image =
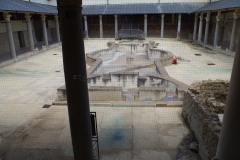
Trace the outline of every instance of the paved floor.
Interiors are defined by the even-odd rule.
[[[44,104],[51,104],[57,97],[56,89],[64,83],[61,47],[60,47],[41,53],[0,69],[0,158],[12,160],[17,159],[72,159],[72,151],[66,106],[52,106],[49,108],[42,108]],[[182,139],[189,131],[183,123],[181,117],[181,108],[170,108],[164,107],[160,108],[148,107],[103,107],[91,107],[91,111],[96,111],[98,119],[100,142],[100,147],[101,159],[121,159],[126,160],[139,159],[163,160],[174,159],[176,152],[177,146]],[[233,58],[222,55],[207,53],[184,42],[170,41],[159,41],[161,48],[171,50],[176,56],[180,56],[185,60],[179,61],[179,65],[168,66],[166,68],[170,75],[188,84],[199,79],[210,79],[212,78],[229,79],[230,77]],[[102,48],[107,48],[106,44],[109,40],[90,40],[85,42],[86,53]],[[206,66],[207,61],[212,61],[217,65],[213,66]],[[194,56],[195,53],[199,53],[203,56]]]

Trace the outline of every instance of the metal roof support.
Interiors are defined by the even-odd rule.
[[[179,14],[178,17],[178,22],[177,35],[177,40],[181,40],[181,14]]]
[[[16,54],[15,46],[13,36],[11,24],[11,20],[10,19],[11,15],[7,12],[4,12],[3,15],[5,21],[6,27],[8,38],[9,45],[10,51],[12,55],[12,59],[13,58],[15,62],[18,61]]]
[[[58,9],[60,20],[60,24],[62,40],[63,61],[64,67],[65,79],[67,95],[68,110],[70,126],[72,141],[74,156],[74,160],[93,160],[94,158],[93,154],[92,137],[92,133],[90,116],[89,99],[88,95],[87,78],[85,56],[83,36],[82,15],[82,0],[58,0]],[[83,77],[83,80],[79,80],[78,77]]]
[[[118,37],[118,19],[117,15],[114,15],[115,19],[115,39],[119,38]]]
[[[103,28],[102,15],[99,15],[99,19],[100,31],[100,38],[103,38]]]
[[[55,17],[56,29],[57,36],[57,40],[60,45],[61,41],[59,29],[59,24],[58,15],[53,16]]]
[[[147,14],[144,14],[144,28],[145,40],[147,37]]]
[[[205,47],[207,43],[209,30],[209,26],[210,16],[210,11],[207,12],[207,17],[204,19],[206,19],[206,23],[205,32],[204,43],[203,47],[205,48]]]
[[[194,26],[193,41],[197,40],[196,39],[197,31],[197,23],[198,17],[198,13],[195,13],[195,17]]]
[[[199,27],[198,40],[200,42],[201,42],[202,36],[203,22],[203,13],[200,13],[199,19],[200,17]]]
[[[31,16],[28,14],[30,13],[25,13],[26,22],[28,34],[29,42],[30,49],[33,53],[34,55],[34,47],[33,34],[32,27],[31,18],[30,20]]]
[[[239,17],[237,13],[237,11],[233,13],[233,25],[231,38],[230,45],[230,50],[231,54],[232,54],[234,46],[234,40],[235,42],[237,28],[238,18]]]
[[[41,14],[42,23],[42,27],[43,35],[46,48],[48,45],[48,38],[46,24],[46,18],[45,14]]]
[[[84,34],[85,32],[85,38],[88,39],[89,38],[88,33],[88,27],[87,16],[83,16],[84,18],[84,23],[85,29]]]
[[[214,43],[214,47],[213,45],[214,49],[217,45],[219,32],[219,25],[221,17],[221,11],[218,11],[218,13],[216,17],[216,25],[215,32]]]
[[[161,40],[165,39],[164,38],[164,18],[165,14],[161,14]]]

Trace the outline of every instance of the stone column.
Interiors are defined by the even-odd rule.
[[[161,14],[161,40],[163,40],[164,34],[164,18],[165,14]]]
[[[195,18],[194,27],[193,40],[194,42],[196,40],[197,30],[197,23],[198,17],[198,13],[195,13]]]
[[[174,13],[173,15],[172,13],[171,23],[174,23],[175,19]]]
[[[88,33],[88,29],[87,16],[83,16],[84,18],[85,32],[86,36],[85,34],[85,38],[89,39],[87,38],[89,38]]]
[[[103,26],[102,19],[102,15],[99,15],[99,19],[100,29],[100,38],[103,38]]]
[[[239,160],[240,158],[239,145],[240,147],[240,119],[239,121],[240,115],[240,103],[239,99],[240,91],[240,71],[239,73],[240,65],[240,38],[239,38],[236,52],[234,60],[233,68],[230,80],[230,84],[227,96],[226,106],[225,108],[223,120],[220,134],[219,141],[217,149],[217,153],[215,158],[219,160]]]
[[[59,28],[59,24],[58,15],[53,16],[55,17],[56,28],[57,38],[58,43],[61,43],[60,35]]]
[[[147,37],[147,14],[144,14],[144,28],[145,40]]]
[[[236,12],[234,13],[233,14],[233,20],[234,18],[233,25],[232,32],[230,44],[230,52],[233,52],[235,38],[236,38],[237,25],[238,21],[238,16]]]
[[[15,47],[14,41],[13,37],[11,24],[10,19],[11,15],[7,13],[4,13],[3,16],[5,21],[6,27],[8,38],[9,46],[12,57],[16,63],[17,59]]]
[[[92,139],[92,134],[89,103],[88,89],[86,67],[85,54],[83,37],[82,8],[82,0],[58,0],[58,6],[57,6],[60,19],[59,21],[61,30],[60,30],[62,38],[62,46],[63,60],[64,72],[66,87],[69,120],[71,133],[72,142],[74,158],[76,160],[94,160],[93,152]]]
[[[48,38],[46,24],[46,19],[45,21],[46,16],[43,14],[41,15],[42,23],[43,34],[45,45],[46,46],[48,46]]]
[[[119,38],[118,37],[118,20],[117,15],[114,15],[115,19],[115,39]]]
[[[178,22],[177,35],[177,40],[180,40],[181,38],[181,14],[179,14],[178,17]]]
[[[218,11],[218,15],[216,17],[216,26],[215,30],[214,43],[214,47],[213,45],[214,49],[217,45],[218,41],[219,30],[219,26],[221,15],[221,11]]]
[[[203,47],[205,47],[207,43],[209,30],[209,26],[210,16],[210,11],[207,12],[206,23],[205,32],[204,43]]]
[[[34,45],[33,36],[32,29],[31,18],[30,20],[31,16],[28,14],[30,13],[25,13],[26,22],[27,26],[28,33],[29,43],[30,50],[34,53]]]
[[[198,40],[200,42],[201,42],[202,36],[203,22],[203,13],[200,13],[199,19],[200,17],[199,27]]]

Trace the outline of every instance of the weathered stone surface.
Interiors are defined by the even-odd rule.
[[[217,146],[222,124],[219,117],[219,114],[223,114],[226,104],[226,99],[228,91],[229,85],[229,81],[218,80],[212,81],[214,80],[205,80],[201,82],[196,82],[191,85],[184,95],[183,108],[182,116],[189,125],[191,129],[194,133],[199,143],[199,154],[202,159],[211,159],[216,155]]]
[[[181,143],[178,147],[178,152],[176,158],[178,160],[200,160],[200,158],[197,152],[198,148],[198,144],[196,139],[193,133],[188,134],[186,137],[184,137],[182,142]],[[195,151],[191,150],[194,149],[195,149]],[[191,149],[190,147],[191,145]]]

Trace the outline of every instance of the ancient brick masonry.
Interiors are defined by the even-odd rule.
[[[182,116],[186,121],[188,123],[190,128],[194,133],[199,143],[199,154],[201,158],[205,160],[213,158],[215,156],[219,137],[221,128],[221,123],[218,117],[218,114],[223,114],[224,112],[229,85],[229,81],[218,80],[214,81],[210,80],[205,81],[193,83],[185,93],[184,96]]]

